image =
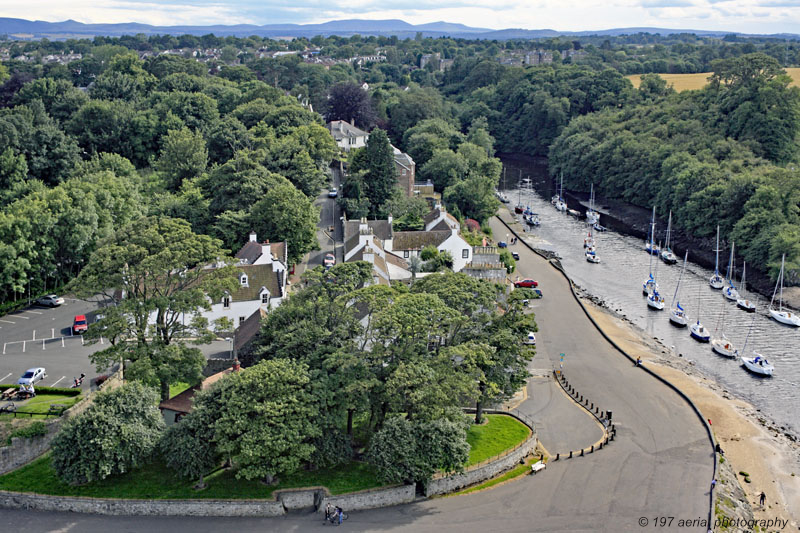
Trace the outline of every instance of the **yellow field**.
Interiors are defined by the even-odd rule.
[[[699,89],[706,85],[712,73],[698,73],[694,74],[658,74],[678,91],[692,90]],[[793,78],[792,86],[800,86],[800,68],[786,68],[787,73]],[[635,87],[638,87],[640,83],[640,75],[631,75],[626,77],[631,80]]]

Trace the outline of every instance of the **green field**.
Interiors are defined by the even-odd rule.
[[[500,454],[504,451],[514,447],[527,439],[530,433],[529,428],[513,417],[504,415],[487,415],[488,423],[481,425],[472,425],[468,431],[467,440],[471,448],[467,466],[473,465]]]
[[[702,88],[708,83],[708,78],[713,74],[709,72],[705,73],[683,74],[659,74],[659,76],[666,80],[668,85],[673,86],[677,92],[688,90],[694,90]],[[787,73],[790,75],[793,81],[791,86],[800,86],[800,68],[786,68]],[[635,75],[625,76],[632,81],[634,86],[638,88],[640,81],[640,75]]]
[[[16,402],[17,410],[23,413],[36,413],[32,418],[42,419],[48,418],[47,414],[51,404],[59,404],[69,408],[79,400],[81,396],[62,394],[43,393],[37,393],[34,397],[24,403]],[[14,413],[9,413],[0,415],[0,420],[9,420],[15,418]],[[22,414],[17,414],[16,418],[31,418],[32,415]]]

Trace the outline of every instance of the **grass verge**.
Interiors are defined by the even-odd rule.
[[[468,431],[467,440],[471,448],[468,461],[466,466],[468,467],[486,460],[514,447],[527,439],[530,434],[530,429],[514,417],[506,415],[493,414],[486,416],[488,423],[481,425],[472,425]]]
[[[452,494],[453,495],[463,495],[483,490],[529,473],[530,471],[530,466],[533,462],[538,461],[538,458],[530,457],[526,459],[525,464],[516,467],[508,471],[502,475]]]
[[[52,404],[60,404],[68,408],[75,404],[80,399],[79,395],[56,394],[42,393],[37,392],[36,396],[28,400],[24,403],[17,403],[17,410],[26,413],[35,413],[31,418],[38,419],[48,418],[47,414]],[[0,420],[9,420],[14,418],[14,414],[9,413],[0,415]],[[17,415],[17,417],[31,417],[30,415]]]
[[[156,462],[123,475],[109,477],[104,480],[80,486],[72,486],[62,482],[57,476],[51,465],[49,453],[35,461],[17,470],[0,477],[0,490],[4,490],[64,496],[142,499],[270,499],[276,490],[324,485],[334,495],[384,486],[377,478],[373,469],[365,463],[353,462],[331,469],[298,472],[281,478],[280,484],[268,487],[257,480],[236,479],[232,470],[220,470],[206,478],[207,488],[199,491],[192,488],[195,483],[178,477],[162,463]]]

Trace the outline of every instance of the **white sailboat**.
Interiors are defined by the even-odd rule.
[[[594,202],[595,198],[592,183],[590,193],[590,204],[589,208],[586,212],[586,218],[587,224],[594,226],[595,224],[599,224],[600,217],[600,213],[594,210]]]
[[[784,324],[797,327],[800,326],[800,316],[787,310],[783,309],[782,292],[783,294],[783,283],[785,268],[785,253],[782,258],[781,268],[776,286],[769,309],[769,313],[773,319]],[[780,287],[779,300],[779,305],[777,310],[773,308],[776,294],[778,294],[778,287]]]
[[[732,342],[727,338],[724,331],[725,316],[727,305],[723,300],[722,305],[722,313],[714,331],[714,336],[711,342],[713,351],[721,356],[731,358],[736,358],[740,355]],[[719,337],[717,335],[719,331]]]
[[[554,205],[557,210],[563,212],[567,211],[567,205],[563,198],[563,172],[560,178],[560,187],[558,196],[555,199]]]
[[[685,256],[683,267],[676,287],[671,306],[671,311],[669,319],[674,326],[681,327],[686,327],[688,322],[687,316],[678,298],[679,291],[683,276],[685,272],[688,259],[688,251],[687,249]]]
[[[669,213],[668,224],[666,234],[666,239],[665,244],[661,252],[660,256],[661,260],[668,264],[674,264],[678,262],[678,259],[673,252],[670,246],[671,232],[671,210]]]
[[[650,239],[646,242],[645,246],[645,250],[649,253],[655,255],[659,255],[659,248],[656,244],[654,240],[655,216],[655,206],[653,206],[653,211],[651,219],[651,234]]]
[[[710,279],[709,283],[712,289],[721,290],[724,286],[724,281],[720,275],[718,270],[719,252],[719,226],[717,226],[717,231],[715,253],[715,268],[714,273]]]
[[[761,354],[754,350],[751,357],[743,356],[740,358],[746,369],[757,374],[767,376],[772,376],[774,371],[774,366]],[[749,340],[756,317],[756,315],[754,315],[746,338],[742,353],[746,353],[747,344]]]
[[[649,276],[643,284],[643,295],[648,296],[654,291],[658,291],[658,286],[656,282],[654,277],[652,264],[653,262],[652,254],[650,254]],[[652,235],[654,231],[654,220],[651,224],[651,242],[652,240]]]
[[[701,286],[698,284],[697,309],[697,320],[690,328],[690,336],[699,342],[708,343],[711,336],[708,330],[703,325],[700,320],[701,310],[701,297],[700,292]]]
[[[746,262],[744,262],[741,283],[742,291],[742,295],[737,301],[737,306],[747,312],[751,313],[755,312],[756,308],[755,304],[750,300],[746,296]]]
[[[647,299],[647,305],[651,308],[657,310],[663,310],[665,306],[665,301],[663,297],[659,294],[658,289],[658,285],[656,281],[656,277],[658,265],[656,265],[656,273],[653,274],[653,289],[649,293]],[[651,260],[652,262],[652,255]]]
[[[740,298],[738,291],[734,284],[733,278],[735,273],[734,258],[735,243],[732,242],[728,268],[726,276],[726,281],[728,285],[723,291],[723,295],[729,300],[736,301]]]

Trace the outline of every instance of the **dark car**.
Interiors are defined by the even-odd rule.
[[[515,282],[514,283],[515,288],[521,288],[519,287],[529,288],[533,288],[538,287],[538,282],[534,280],[530,279],[523,279]]]
[[[507,244],[505,241],[499,241],[498,243],[498,247],[501,248],[507,248],[508,245]]]
[[[75,315],[72,330],[73,334],[79,334],[87,331],[88,327],[88,323],[85,315]]]
[[[518,261],[520,260],[520,257],[518,252],[513,251],[511,254],[514,259]]]

